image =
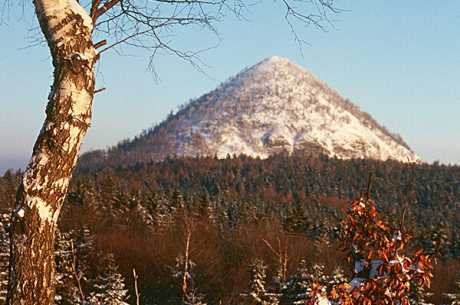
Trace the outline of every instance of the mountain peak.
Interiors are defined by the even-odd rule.
[[[419,158],[398,135],[394,135],[380,125],[368,114],[363,112],[356,106],[319,80],[314,75],[285,58],[272,56],[239,73],[214,90],[193,101],[148,133],[129,144],[130,150],[134,151],[136,156],[143,155],[150,159],[160,160],[170,155],[186,156],[213,155],[223,158],[230,154],[242,154],[263,158],[282,151],[292,152],[301,151],[310,154],[325,154],[332,157],[347,159],[354,158],[393,159],[405,162],[420,162]]]
[[[269,68],[290,67],[295,67],[301,68],[295,64],[288,59],[278,56],[272,56],[267,58],[266,58],[261,61],[252,67],[256,68],[259,67]]]
[[[242,79],[246,79],[249,78],[256,82],[260,79],[266,79],[266,75],[270,75],[268,81],[272,84],[276,82],[283,82],[292,78],[297,78],[302,79],[314,85],[318,85],[323,86],[324,84],[315,77],[312,73],[295,63],[286,58],[278,56],[273,56],[264,59],[256,64],[244,70],[234,77],[230,79],[230,82]]]
[[[264,59],[262,62],[266,62],[274,64],[279,63],[292,63],[286,58],[275,55]]]

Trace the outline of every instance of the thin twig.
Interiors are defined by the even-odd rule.
[[[106,89],[104,86],[103,88],[97,89],[94,90],[94,94],[95,94],[105,91]]]
[[[105,39],[103,40],[102,40],[94,44],[94,48],[97,49],[107,44],[107,40]]]
[[[136,300],[136,305],[140,305],[140,294],[138,288],[138,276],[135,269],[133,267],[133,275],[135,288]]]

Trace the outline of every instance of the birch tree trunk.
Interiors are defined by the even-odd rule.
[[[54,303],[54,235],[59,215],[77,159],[81,142],[91,121],[91,109],[94,90],[94,65],[97,57],[92,41],[93,22],[91,18],[76,0],[34,0],[35,11],[42,31],[47,41],[52,57],[54,69],[54,80],[48,99],[45,121],[33,149],[33,153],[17,194],[17,207],[12,215],[10,268],[7,304],[14,305],[50,305]]]

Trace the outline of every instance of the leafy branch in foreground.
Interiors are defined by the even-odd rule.
[[[379,218],[375,204],[371,199],[359,198],[353,202],[342,224],[341,240],[348,257],[349,262],[353,264],[353,271],[354,277],[349,284],[343,284],[333,288],[329,294],[329,299],[344,305],[396,304],[407,305],[411,303],[411,296],[416,292],[422,292],[430,287],[434,259],[420,250],[411,255],[407,254],[406,248],[411,236],[401,229],[391,228],[387,223]]]

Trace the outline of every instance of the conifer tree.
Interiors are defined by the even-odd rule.
[[[305,260],[302,260],[297,268],[297,270],[294,275],[290,277],[287,283],[282,291],[281,304],[284,305],[301,304],[305,304],[308,300],[307,290],[308,290],[310,284],[310,278],[307,263]]]
[[[268,292],[266,288],[266,273],[267,267],[262,260],[256,258],[251,265],[250,276],[250,282],[249,289],[248,293],[243,295],[245,299],[245,304],[252,305],[274,305],[279,304],[279,296],[276,294]]]
[[[141,204],[137,202],[135,205],[135,209],[137,213],[146,227],[153,230],[153,227],[155,223],[154,219],[149,210]]]
[[[101,267],[96,278],[94,279],[93,290],[90,294],[89,300],[92,305],[129,305],[126,302],[128,291],[125,287],[124,279],[122,275],[119,273],[118,266],[115,261],[113,254],[106,254],[103,258]]]
[[[265,288],[266,282],[266,267],[261,259],[256,259],[251,265],[251,277],[248,296],[249,304],[266,305],[266,292]]]
[[[87,184],[79,185],[78,188],[81,189],[82,205],[86,214],[90,216],[92,221],[107,221],[107,215],[108,213],[106,208],[102,202],[101,196],[103,191],[97,188],[97,183],[96,185],[89,183]]]
[[[339,266],[337,266],[334,270],[331,277],[330,276],[329,284],[329,288],[331,288],[335,286],[343,284],[348,282],[348,280],[345,274],[343,269]]]
[[[443,294],[450,300],[450,305],[460,305],[460,271],[457,275],[455,282],[455,289],[454,291],[455,292]]]
[[[320,264],[314,264],[312,268],[311,272],[309,276],[309,280],[311,284],[315,283],[323,285],[327,285],[327,284],[329,281],[328,276],[325,274],[324,269],[324,265]]]
[[[313,287],[320,286],[326,288],[331,284],[331,280],[324,272],[324,266],[320,264],[316,264],[309,268],[306,261],[302,260],[299,264],[296,272],[289,280],[283,291],[282,302],[280,303],[284,305],[305,304],[312,301]]]
[[[280,299],[282,294],[281,292],[286,284],[288,274],[289,248],[288,246],[289,242],[288,235],[279,236],[275,242],[271,244],[268,240],[264,239],[263,240],[264,243],[271,252],[277,261],[276,272],[273,278],[275,286],[272,295]],[[280,226],[275,230],[281,231],[283,230]]]
[[[200,294],[196,289],[192,289],[184,296],[183,305],[206,305],[206,303],[204,300],[204,295]]]
[[[90,268],[92,262],[92,258],[95,254],[94,250],[95,248],[95,238],[90,228],[85,226],[86,227],[81,228],[77,234],[72,234],[73,236],[77,236],[72,239],[72,262],[73,274],[74,278],[78,280],[78,285],[80,292],[81,297],[85,302],[88,297],[88,293],[93,286],[93,281],[92,274]]]
[[[55,304],[60,305],[64,305],[81,304],[85,298],[81,285],[81,280],[84,276],[82,272],[78,269],[78,265],[75,247],[74,249],[71,233],[58,231],[56,234],[56,243],[55,247],[56,265],[55,288],[56,289],[55,300]]]
[[[283,294],[283,292],[287,283],[287,273],[285,269],[283,268],[287,266],[285,266],[278,264],[274,278],[273,277],[275,286],[273,291],[270,295],[272,302],[273,303],[277,303],[278,305],[281,301]]]
[[[82,272],[87,273],[87,271],[90,259],[95,247],[95,238],[90,228],[86,226],[81,228],[77,235],[75,239],[75,249]]]
[[[4,304],[6,300],[7,289],[8,283],[8,273],[10,244],[9,241],[9,230],[8,230],[10,219],[10,214],[6,213],[2,213],[0,216],[0,304]]]
[[[409,294],[409,299],[410,305],[431,305],[433,304],[427,302],[427,298],[433,294],[431,293],[426,291],[425,287],[420,287],[416,285],[411,285],[410,291]]]
[[[234,206],[238,203],[232,203],[232,204],[222,211],[223,212],[221,216],[222,216],[223,220],[222,219],[223,226],[222,228],[224,232],[230,234],[230,237],[234,235],[237,229],[238,223],[239,218],[238,207]]]
[[[152,200],[154,205],[153,218],[154,223],[157,231],[162,231],[172,225],[177,211],[169,202],[164,194],[155,194]]]

